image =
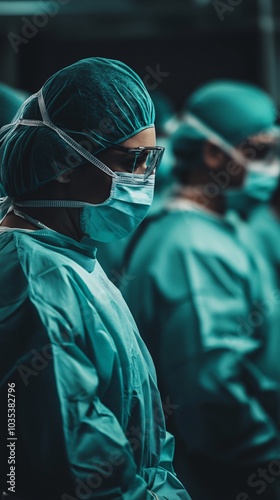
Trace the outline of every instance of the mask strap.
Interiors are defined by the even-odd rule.
[[[30,207],[34,208],[43,207],[66,208],[79,208],[90,205],[95,205],[91,203],[87,202],[80,201],[74,200],[28,200],[19,202],[13,202],[13,205],[17,207]],[[119,185],[129,185],[136,186],[141,188],[143,185],[148,187],[153,188],[155,181],[154,176],[150,176],[149,178],[145,179],[144,174],[140,174],[133,176],[130,174],[122,174],[119,176]],[[129,176],[133,177],[132,180]],[[101,205],[101,203],[96,205]]]
[[[239,164],[243,166],[248,172],[253,171],[264,172],[264,167],[261,165],[257,165],[258,162],[254,162],[246,159],[240,152],[239,150],[235,148],[219,134],[217,133],[211,128],[196,117],[192,113],[188,113],[183,116],[183,122],[191,126],[201,133],[204,136],[209,138],[209,140],[221,148],[224,152],[228,153],[231,158]],[[266,165],[265,170],[266,174],[271,176],[280,175],[280,168],[279,164]],[[280,134],[274,134],[277,136]]]
[[[66,143],[85,158],[91,163],[93,164],[98,168],[106,173],[111,177],[115,177],[115,173],[107,166],[97,158],[89,152],[62,130],[57,127],[53,123],[50,119],[46,108],[43,96],[42,89],[39,90],[38,97],[38,101],[40,110],[43,120],[43,124],[55,131]]]
[[[38,92],[37,92],[28,97],[22,104],[18,110],[16,114],[12,120],[11,123],[5,125],[1,127],[0,132],[2,133],[12,128],[12,127],[15,128],[20,122],[21,117],[24,110],[28,103],[35,98],[38,97]]]
[[[14,206],[13,210],[14,214],[20,217],[30,223],[38,227],[40,228],[38,229],[46,229],[52,231],[53,231],[52,229],[42,223],[38,220],[33,218],[27,214],[24,213],[24,212],[17,210]]]
[[[191,113],[186,113],[183,117],[183,122],[189,125],[194,128],[213,143],[219,147],[225,152],[229,154],[230,157],[240,164],[246,168],[248,163],[242,154],[227,141],[217,133],[211,128],[196,117]]]
[[[68,200],[26,200],[28,201],[18,202],[14,202],[15,207],[30,207],[35,208],[42,207],[63,208],[80,208],[83,206],[90,205],[90,203],[80,201]]]
[[[13,202],[11,198],[7,196],[8,197],[4,197],[0,198],[0,225],[2,222],[5,218],[13,209]]]
[[[0,133],[9,132],[0,140],[7,140],[10,136],[19,125],[36,127],[41,126],[47,126],[58,134],[64,142],[66,142],[68,145],[91,163],[111,177],[115,178],[116,174],[100,160],[90,153],[61,129],[54,125],[50,119],[46,108],[43,96],[42,89],[31,96],[22,104],[12,122],[4,126],[0,129]],[[22,119],[22,113],[29,102],[34,98],[38,98],[38,103],[42,118],[42,120]]]

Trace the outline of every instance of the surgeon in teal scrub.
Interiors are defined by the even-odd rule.
[[[26,100],[13,122],[1,129],[1,185],[7,196],[1,201],[0,249],[0,388],[1,470],[1,490],[22,500],[161,499],[190,499],[174,472],[172,467],[173,439],[165,430],[165,415],[161,406],[153,363],[121,294],[107,278],[97,261],[94,240],[106,241],[125,236],[142,221],[152,201],[155,173],[163,153],[163,148],[155,146],[154,111],[152,102],[140,78],[122,62],[97,57],[82,60],[56,73],[43,85],[42,89]],[[16,475],[14,481],[13,458],[16,453]]]
[[[175,460],[178,476],[188,488],[193,500],[275,500],[280,498],[280,454],[279,417],[280,381],[271,377],[267,350],[270,331],[269,307],[279,308],[280,293],[264,285],[260,256],[248,247],[241,236],[243,232],[242,225],[226,217],[226,190],[241,188],[248,172],[258,168],[265,157],[266,167],[274,169],[275,137],[273,107],[271,100],[261,91],[244,83],[223,81],[206,84],[189,98],[183,123],[173,136],[173,148],[176,160],[175,171],[177,185],[162,211],[149,220],[144,232],[130,252],[130,259],[126,262],[129,281],[124,276],[123,292],[141,333],[149,348],[156,366],[163,404],[171,399],[175,406],[166,423],[176,438]],[[262,113],[265,105],[271,113]]]

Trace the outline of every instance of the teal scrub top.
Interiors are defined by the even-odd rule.
[[[276,212],[269,204],[263,204],[254,210],[249,220],[250,230],[254,238],[254,244],[261,255],[267,270],[266,273],[275,295],[280,292],[280,219]],[[269,344],[269,365],[270,373],[276,380],[280,380],[280,365],[279,361],[280,345],[280,306],[276,307],[270,300],[266,302],[267,314],[270,317],[273,328]]]
[[[270,267],[272,274],[272,278],[279,289],[280,287],[280,254],[279,250],[280,246],[280,219],[272,207],[268,203],[259,205],[253,212],[250,217],[249,222],[250,228],[256,238],[259,251]]]
[[[0,232],[0,384],[1,432],[5,445],[0,452],[2,471],[7,469],[6,442],[8,384],[15,384],[16,404],[16,494],[24,500],[127,499],[150,499],[155,492],[159,499],[191,499],[174,474],[172,464],[173,443],[165,428],[165,418],[157,388],[155,370],[149,354],[138,332],[134,321],[120,293],[107,278],[95,258],[95,249],[91,241],[86,239],[81,243],[49,230],[26,231],[22,230],[6,230]],[[5,483],[2,490],[9,492]]]
[[[182,202],[162,211],[150,221],[135,247],[129,260],[121,289],[155,362],[163,403],[170,398],[177,408],[167,423],[176,438],[176,470],[192,496],[193,500],[237,500],[239,492],[245,494],[239,498],[258,498],[257,489],[247,484],[248,477],[260,466],[279,457],[280,452],[279,423],[279,384],[267,375],[267,341],[268,329],[266,315],[259,309],[262,302],[262,282],[256,259],[239,239],[237,226],[209,212],[190,208],[190,204]],[[274,483],[267,488],[269,500],[280,498],[280,490]],[[279,305],[280,297],[271,291],[271,299]]]

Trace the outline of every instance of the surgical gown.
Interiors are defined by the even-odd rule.
[[[267,277],[270,281],[272,289],[277,293],[280,289],[280,219],[276,212],[269,203],[261,205],[254,210],[249,220],[249,224],[251,232],[254,238],[254,244],[261,254],[265,264]],[[273,328],[269,345],[269,357],[270,363],[269,367],[271,376],[280,381],[280,365],[279,361],[280,345],[280,307],[273,307],[273,304],[267,303],[268,312],[270,315]]]
[[[250,500],[258,498],[273,500],[280,498],[279,478],[280,472],[280,440],[279,436],[280,416],[279,410],[280,390],[279,383],[268,376],[266,342],[268,329],[257,262],[238,238],[238,228],[230,222],[205,210],[191,208],[187,202],[173,203],[151,219],[134,247],[130,249],[130,258],[126,263],[126,275],[121,289],[155,362],[163,404],[170,400],[174,407],[167,420],[167,426],[174,434],[176,442],[175,456],[176,470],[194,500]],[[280,294],[270,289],[270,295],[264,296],[279,308]],[[269,472],[267,481],[259,476],[268,465],[278,468],[274,476]]]
[[[119,291],[109,281],[96,260],[92,241],[86,239],[80,243],[50,230],[10,230],[5,228],[0,234],[0,272],[1,276],[0,301],[0,376],[1,440],[4,445],[0,449],[1,471],[7,472],[7,443],[16,443],[16,493],[22,500],[135,499],[154,498],[151,490],[161,499],[186,499],[190,498],[174,474],[171,463],[173,447],[172,440],[165,430],[165,415],[162,410],[153,364],[129,311]],[[16,441],[8,441],[7,396],[11,384],[15,384],[16,410]],[[2,488],[9,493],[8,486],[2,474]]]
[[[263,257],[270,267],[275,284],[280,289],[280,255],[279,251],[280,245],[280,219],[275,210],[268,204],[262,204],[257,207],[251,215],[249,222],[250,227],[253,232],[255,237],[257,240],[259,249]]]

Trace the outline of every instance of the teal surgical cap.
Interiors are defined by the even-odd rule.
[[[192,116],[204,125],[210,129],[233,146],[237,146],[243,141],[249,137],[260,133],[273,130],[276,118],[276,108],[271,98],[262,90],[250,84],[234,81],[215,81],[201,87],[190,96],[184,107],[185,117]],[[203,141],[209,137],[200,130],[197,129],[191,124],[186,123],[181,125],[172,138],[172,146],[175,156],[186,159],[185,167],[194,165],[195,161],[199,158],[201,148]]]
[[[27,97],[26,93],[22,91],[13,88],[0,82],[0,127],[10,122],[16,114],[19,108],[24,101]]]
[[[38,94],[35,94],[24,103],[18,115],[16,124],[1,131],[0,136],[0,185],[8,196],[13,197],[25,195],[70,169],[87,162],[85,158],[64,141],[58,130],[61,130],[94,156],[112,143],[120,143],[154,124],[155,116],[153,103],[142,81],[134,71],[120,61],[95,57],[82,60],[61,70],[48,79],[41,89],[41,93],[48,116],[56,130],[47,126],[39,107]]]

